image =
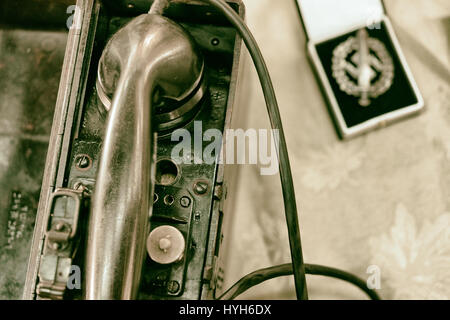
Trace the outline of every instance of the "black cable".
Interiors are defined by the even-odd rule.
[[[274,138],[278,153],[280,174],[288,232],[296,292],[298,299],[304,300],[308,299],[305,271],[301,243],[294,187],[287,147],[287,146],[276,96],[268,70],[263,57],[255,39],[248,28],[236,12],[223,0],[202,0],[221,11],[229,21],[237,30],[244,41],[252,58],[260,80],[266,103],[272,129],[279,131],[279,142]]]
[[[252,287],[271,279],[279,277],[292,275],[293,272],[291,264],[285,264],[283,265],[277,266],[259,270],[245,276],[234,285],[221,296],[217,300],[232,300]],[[353,284],[363,291],[373,300],[382,300],[375,290],[369,289],[365,281],[356,276],[344,271],[334,268],[317,265],[306,264],[305,269],[307,274],[331,277],[343,280]]]
[[[272,278],[283,276],[294,275],[297,299],[308,299],[305,273],[337,278],[351,283],[363,290],[369,297],[375,300],[381,299],[376,292],[369,289],[363,280],[347,272],[332,268],[316,265],[305,265],[303,259],[296,203],[294,187],[285,137],[278,105],[274,90],[266,64],[256,41],[246,25],[231,7],[222,0],[202,0],[221,11],[236,29],[244,41],[255,65],[262,87],[272,128],[279,131],[279,141],[275,141],[277,148],[285,211],[288,229],[292,263],[256,271],[244,277],[218,299],[232,299],[252,287]]]

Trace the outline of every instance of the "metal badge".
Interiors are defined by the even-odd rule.
[[[332,63],[332,76],[337,82],[340,89],[347,94],[359,98],[358,104],[363,107],[368,107],[371,103],[371,99],[376,98],[385,93],[391,88],[394,77],[394,65],[393,60],[385,46],[380,40],[370,37],[366,29],[359,29],[356,37],[352,36],[335,48],[333,52]]]

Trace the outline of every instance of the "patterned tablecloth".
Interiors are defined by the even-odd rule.
[[[351,271],[366,279],[379,267],[381,278],[381,295],[387,299],[450,299],[450,66],[449,62],[450,2],[445,0],[386,0],[386,6],[403,50],[425,100],[426,110],[418,116],[347,142],[340,141],[335,133],[325,102],[306,55],[304,34],[293,0],[245,0],[248,23],[260,45],[270,70],[279,101],[286,132],[295,182],[305,260],[309,263],[323,264]],[[240,170],[238,185],[239,189],[232,232],[228,235],[232,249],[229,254],[225,286],[229,286],[245,274],[260,268],[290,262],[289,249],[279,181],[278,176],[260,176],[258,166],[242,166]],[[268,128],[263,98],[256,73],[247,61],[242,99],[248,109],[245,128]],[[312,299],[359,299],[365,297],[357,289],[340,281],[308,276],[309,293]],[[292,277],[270,281],[253,289],[241,297],[250,299],[295,299]]]

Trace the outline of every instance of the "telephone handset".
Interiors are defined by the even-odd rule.
[[[191,95],[201,81],[204,64],[193,39],[179,26],[170,20],[158,14],[149,13],[136,17],[110,39],[100,60],[97,87],[104,95],[113,97],[107,121],[106,132],[99,161],[96,187],[92,197],[87,249],[86,282],[88,299],[134,299],[137,295],[145,251],[145,245],[149,230],[149,219],[153,205],[150,197],[153,193],[154,169],[155,165],[153,123],[153,107],[156,102],[156,95],[180,101]]]

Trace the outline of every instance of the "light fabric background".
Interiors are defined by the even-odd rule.
[[[317,81],[308,62],[305,49],[306,41],[294,2],[290,0],[244,0],[247,11],[247,21],[257,40],[266,59],[278,97],[289,147],[298,203],[305,262],[332,266],[353,272],[364,278],[368,278],[367,269],[374,264],[381,269],[381,295],[387,299],[450,299],[450,69],[449,62],[450,2],[446,0],[385,0],[387,9],[406,57],[426,102],[426,110],[418,116],[347,142],[338,140]],[[259,268],[290,262],[289,248],[280,188],[279,176],[260,176],[258,166],[245,166],[240,168],[234,220],[229,237],[231,249],[227,261],[225,288],[246,274]],[[268,124],[262,92],[253,66],[247,61],[239,106],[247,108],[246,128],[267,128]],[[312,299],[358,299],[366,297],[352,286],[337,280],[308,276],[309,293]],[[251,290],[241,297],[249,299],[295,299],[292,277],[270,281]]]

